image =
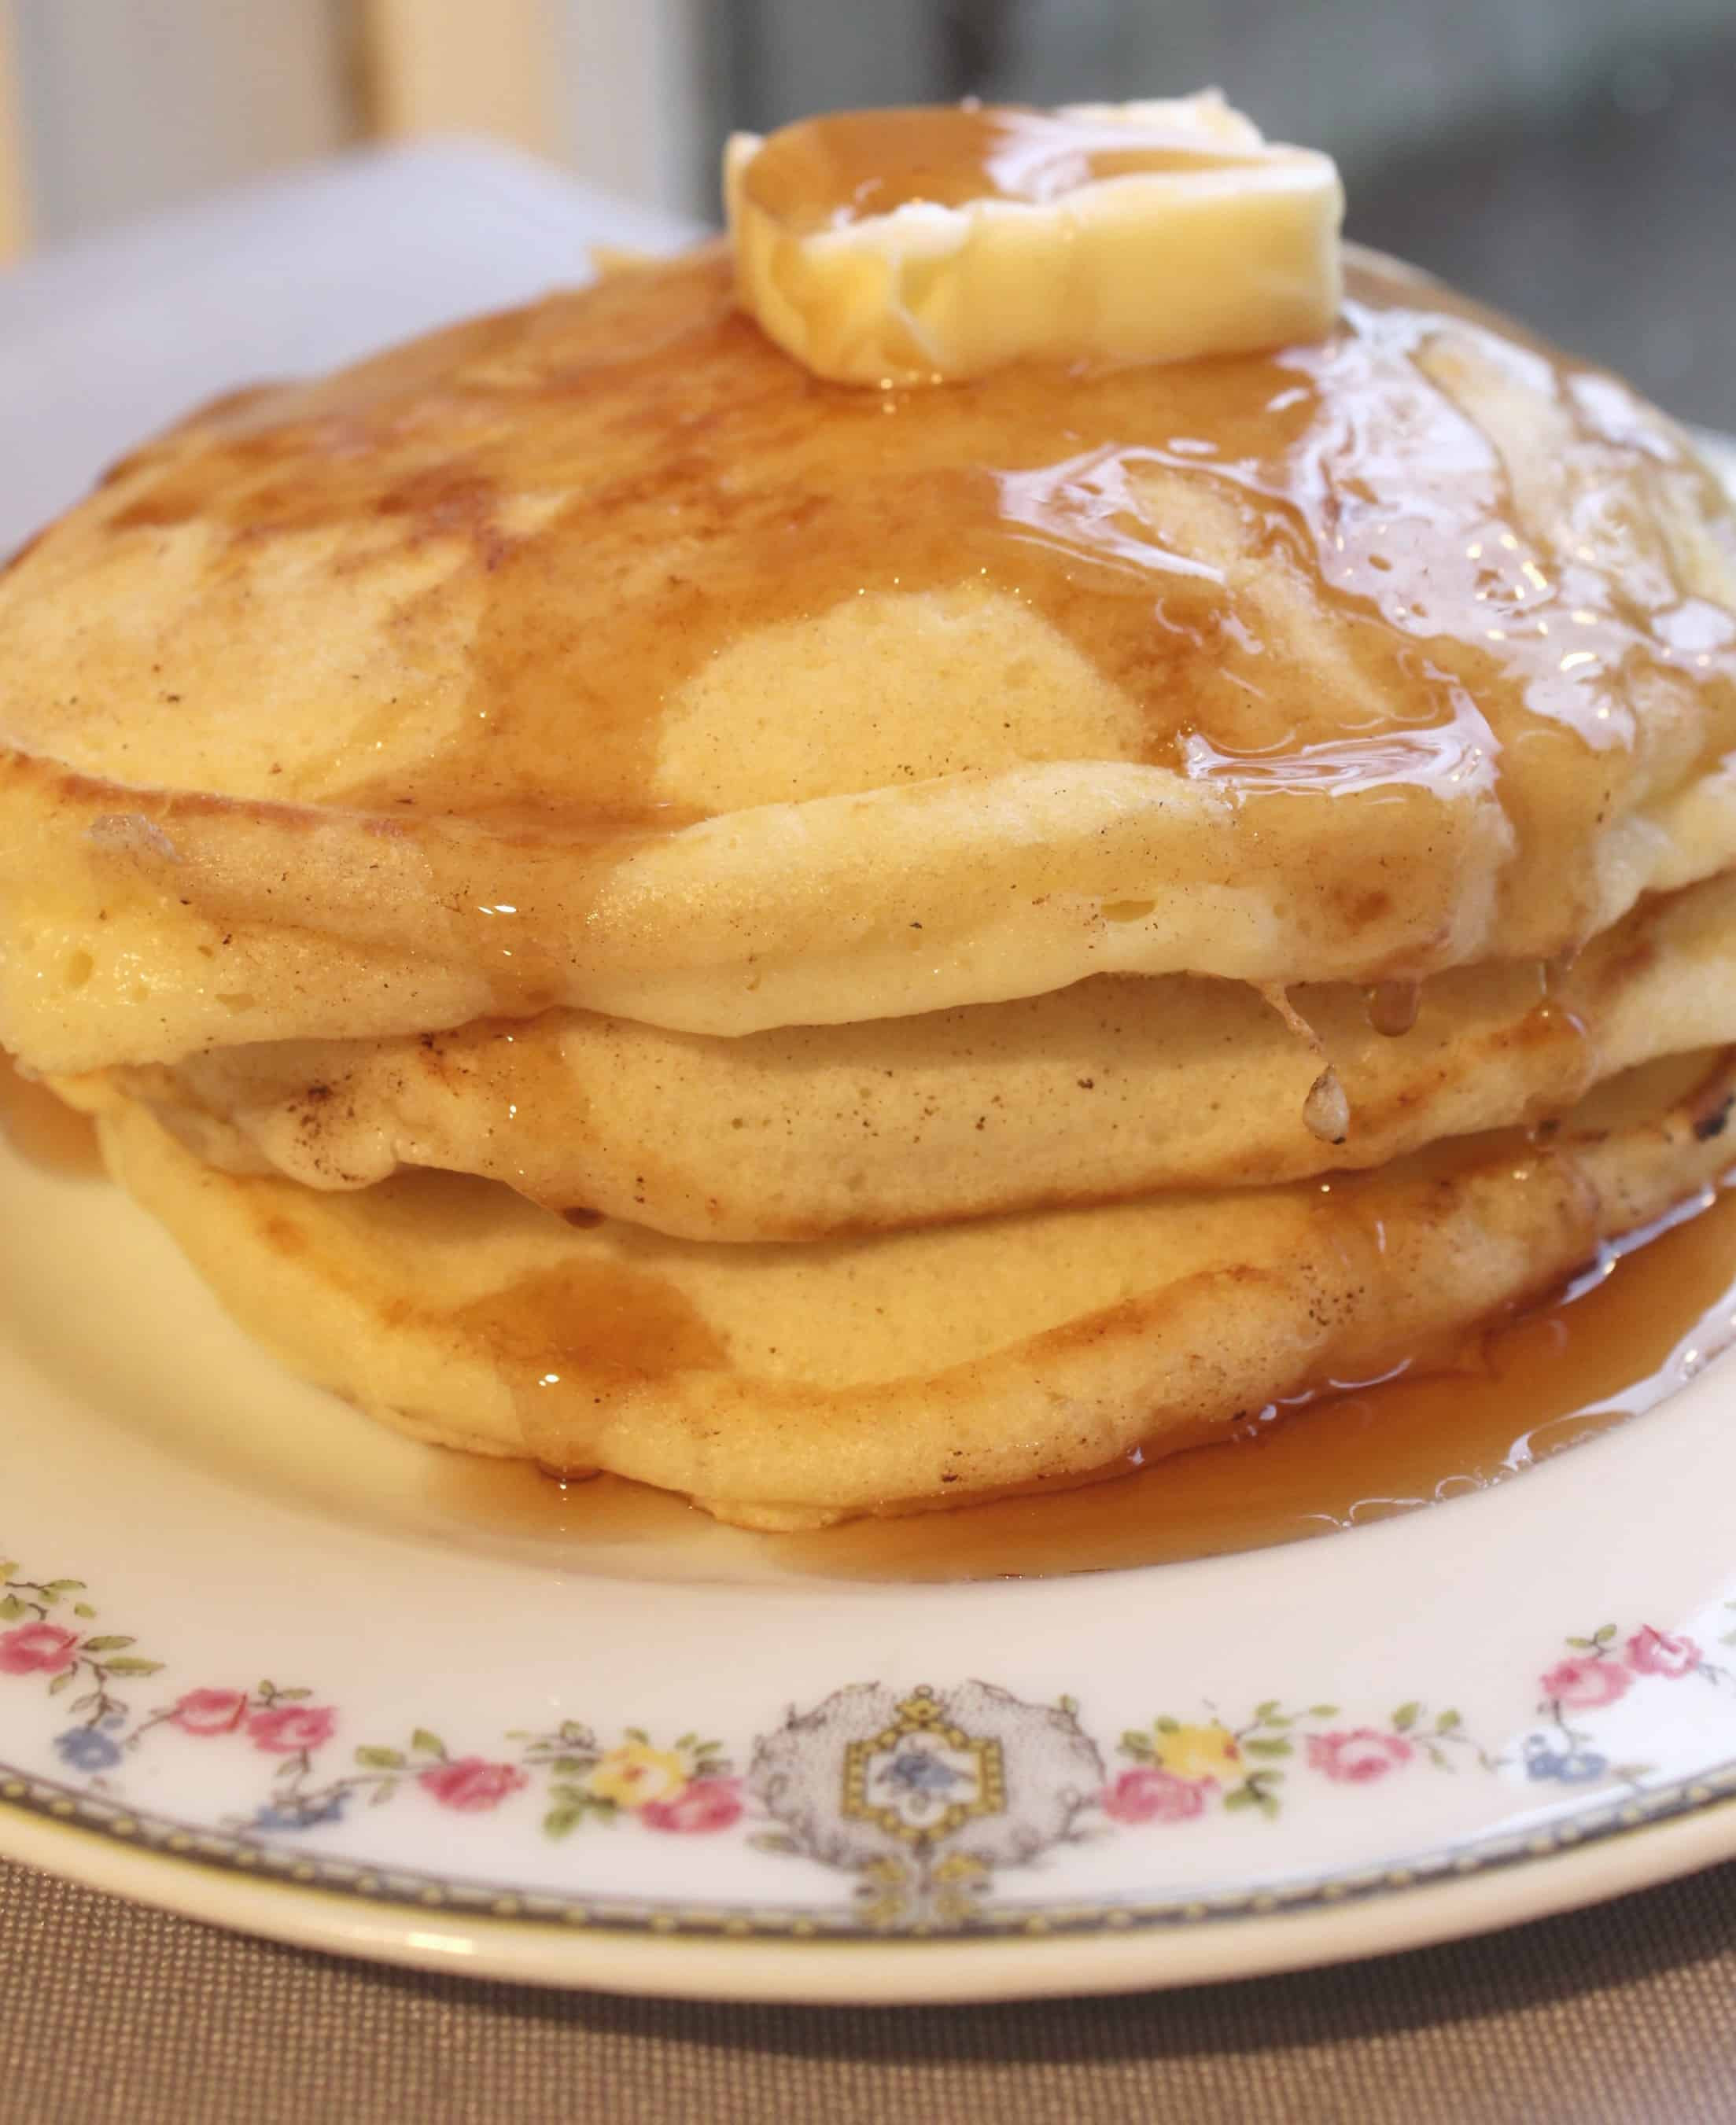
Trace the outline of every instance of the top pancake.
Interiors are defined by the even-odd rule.
[[[1673,427],[1610,377],[1559,360],[1427,281],[1364,262],[1332,339],[1258,357],[1082,372],[1018,366],[961,386],[876,393],[818,383],[734,308],[727,256],[715,247],[422,341],[319,384],[249,393],[210,409],[131,459],[0,578],[0,1040],[41,1069],[162,1061],[236,1041],[399,1034],[570,1005],[698,1033],[851,1021],[1041,993],[1097,972],[1204,973],[1258,982],[1406,978],[1490,957],[1547,957],[1606,927],[1646,889],[1677,888],[1736,860],[1736,536],[1724,497]]]

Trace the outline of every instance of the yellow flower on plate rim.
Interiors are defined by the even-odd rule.
[[[1197,1725],[1183,1725],[1157,1732],[1153,1736],[1153,1757],[1158,1766],[1176,1776],[1191,1781],[1215,1781],[1239,1774],[1242,1757],[1235,1737],[1219,1722]]]
[[[687,1768],[680,1755],[634,1741],[619,1746],[601,1757],[584,1779],[586,1790],[600,1798],[612,1801],[624,1810],[636,1812],[651,1802],[674,1799],[689,1783]]]

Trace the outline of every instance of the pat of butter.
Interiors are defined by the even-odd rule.
[[[972,105],[837,114],[729,141],[724,160],[725,200],[741,299],[770,337],[820,377],[869,386],[969,378],[1016,360],[1167,360],[1249,351],[1324,335],[1338,309],[1342,191],[1334,163],[1323,153],[1267,143],[1252,125],[1211,90],[1186,99],[1039,111]]]

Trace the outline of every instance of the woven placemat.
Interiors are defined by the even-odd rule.
[[[1430,2125],[1437,2121],[1659,2121],[1659,2125],[1727,2125],[1736,2115],[1736,1864],[1591,1910],[1483,1939],[1332,1969],[1168,1993],[1003,2005],[885,2010],[721,2005],[573,1995],[369,1967],[222,1933],[0,1864],[0,2118],[7,2125],[442,2125],[447,2121],[682,2121],[682,2125],[767,2125],[767,2120],[873,2125],[1097,2125],[1105,2120]]]

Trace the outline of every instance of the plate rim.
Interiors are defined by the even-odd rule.
[[[1511,1928],[1671,1881],[1736,1855],[1736,1762],[1720,1768],[1724,1791],[1696,1777],[1638,1802],[1584,1812],[1534,1833],[1479,1841],[1527,1847],[1497,1863],[1474,1862],[1356,1896],[1316,1894],[1290,1908],[1255,1892],[1242,1912],[1067,1932],[1049,1925],[941,1934],[771,1936],[722,1923],[704,1932],[650,1923],[632,1929],[448,1909],[361,1894],[290,1878],[310,1856],[265,1851],[256,1867],[224,1866],[21,1806],[0,1792],[0,1855],[80,1886],[252,1937],[377,1964],[452,1972],[479,1980],[639,1996],[816,2005],[918,2005],[1168,1990],[1323,1967]],[[1642,1820],[1585,1830],[1587,1816],[1635,1810]]]

